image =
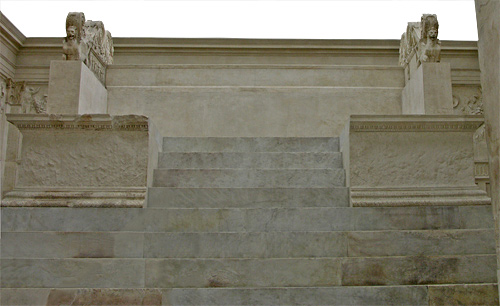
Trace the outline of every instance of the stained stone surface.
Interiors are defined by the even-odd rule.
[[[110,232],[93,232],[89,233],[75,232],[8,232],[2,231],[2,240],[3,246],[1,250],[1,256],[3,259],[8,258],[143,258],[143,251],[144,236],[142,233]]]
[[[496,255],[472,255],[470,256],[421,256],[393,257],[347,258],[342,261],[342,284],[347,286],[366,285],[406,285],[429,284],[451,284],[474,283],[489,283],[496,282],[496,272],[494,268],[496,265]]]
[[[235,188],[254,187],[252,188],[272,187],[276,188],[299,187],[340,187],[345,185],[345,174],[343,169],[255,169],[157,169],[154,173],[154,187],[205,187],[212,188],[216,187],[225,188],[231,187]]]
[[[339,152],[339,137],[163,137],[163,152],[177,152],[181,153],[192,152],[289,152],[314,152],[318,153]]]
[[[385,207],[351,208],[261,209],[154,209],[120,208],[83,208],[79,209],[53,208],[2,208],[2,231],[11,232],[36,231],[63,231],[76,232],[109,231],[134,231],[157,232],[161,231],[178,232],[215,232],[219,231],[230,232],[263,231],[307,231],[388,230],[469,229],[483,229],[492,228],[493,222],[490,206],[474,206],[472,207]]]
[[[106,89],[89,68],[80,61],[52,61],[50,70],[49,93],[47,112],[50,114],[103,114],[107,113],[107,103],[108,94]]]
[[[21,155],[22,162],[19,168],[18,181],[17,186],[22,187],[30,186],[34,187],[43,186],[53,187],[70,186],[78,187],[107,186],[146,186],[147,150],[147,133],[140,131],[112,132],[93,131],[28,130],[23,132],[23,149]]]
[[[390,116],[352,115],[342,135],[343,145],[349,147],[342,152],[348,156],[348,162],[344,163],[348,177],[347,181],[351,190],[351,205],[356,206],[407,206],[430,205],[489,205],[490,200],[485,191],[478,188],[475,184],[475,172],[473,134],[482,123],[481,116],[446,116],[414,115]]]
[[[478,305],[498,305],[499,301],[498,294],[498,289],[496,284],[486,284],[482,285],[470,284],[468,285],[444,286],[435,285],[437,286],[428,286],[429,302],[429,306],[448,305]]]
[[[500,247],[499,243],[500,229],[499,219],[500,211],[500,104],[500,32],[500,2],[491,0],[476,0],[475,3],[478,34],[479,61],[481,70],[481,83],[483,91],[483,101],[485,113],[485,124],[486,138],[488,145],[489,171],[491,187],[491,193],[493,212],[496,221],[497,249],[497,255],[500,255]],[[499,258],[498,269],[498,275],[500,275],[500,260]]]
[[[432,115],[449,114],[453,114],[452,88],[450,68],[449,63],[436,63],[424,62],[411,74],[410,79],[403,90],[402,99],[402,114],[411,114]]]
[[[182,153],[168,152],[160,155],[158,168],[171,168],[169,169],[189,168],[193,169],[200,168],[254,168],[258,169],[281,168],[299,169],[316,168],[325,169],[342,168],[342,161],[340,152],[330,153],[280,153],[276,152],[270,153],[238,153],[234,152],[214,153],[197,152],[187,153]]]
[[[341,284],[341,264],[340,259],[331,258],[321,259],[278,259],[156,259],[146,260],[146,287],[195,287],[199,288],[208,287],[284,287],[325,286],[337,286]]]
[[[266,208],[319,207],[345,207],[349,205],[348,196],[348,188],[344,187],[330,188],[175,188],[153,187],[148,189],[148,207],[153,208],[253,208],[261,207]],[[164,202],[163,199],[170,199]]]
[[[144,270],[145,264],[143,260],[133,259],[105,259],[99,258],[97,259],[2,259],[1,266],[2,272],[1,279],[3,288],[51,288],[55,287],[68,288],[144,288]]]

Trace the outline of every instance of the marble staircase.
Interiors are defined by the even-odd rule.
[[[2,274],[2,305],[474,305],[498,305],[495,246],[491,208],[487,206],[385,207],[351,207],[337,138],[165,138],[154,175],[153,187],[149,188],[146,208],[2,208]]]

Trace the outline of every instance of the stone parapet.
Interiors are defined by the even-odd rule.
[[[475,185],[475,170],[473,148],[473,134],[484,120],[479,116],[418,116],[414,115],[392,116],[380,116],[360,115],[351,117],[348,125],[344,131],[341,142],[345,168],[348,174],[348,184],[351,189],[351,205],[356,206],[470,205],[486,205],[491,203],[486,193]]]
[[[22,141],[17,169],[17,177],[13,191],[7,193],[2,202],[2,206],[80,206],[103,207],[142,207],[145,198],[148,161],[148,135],[149,123],[147,118],[143,116],[77,115],[35,115],[9,114],[6,119],[16,126],[22,135]]]

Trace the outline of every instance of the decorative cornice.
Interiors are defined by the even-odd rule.
[[[407,206],[450,206],[473,205],[491,205],[491,199],[487,196],[486,192],[474,185],[455,188],[425,187],[405,188],[351,188],[351,202],[354,207],[388,207]]]
[[[76,187],[69,190],[60,190],[56,188],[44,190],[23,188],[17,188],[12,191],[7,193],[0,206],[5,207],[84,207],[107,208],[119,208],[123,207],[130,208],[142,208],[145,202],[146,188],[116,188],[115,190],[108,188],[80,188]]]
[[[26,38],[11,22],[7,17],[0,12],[0,33],[9,43],[13,47],[18,50],[21,48],[26,39]]]
[[[350,131],[353,132],[436,132],[456,132],[467,131],[474,132],[485,121],[481,116],[463,116],[445,115],[441,116],[419,115],[389,115],[385,116],[373,115],[353,115],[350,119]]]
[[[46,115],[16,114],[7,114],[7,120],[21,130],[50,129],[66,129],[97,130],[101,131],[110,130],[143,131],[148,131],[149,127],[148,117],[144,116],[133,115],[117,116],[111,116],[106,114],[78,115],[56,115],[52,114]]]

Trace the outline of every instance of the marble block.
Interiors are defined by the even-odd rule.
[[[42,115],[10,114],[6,118],[19,129],[22,135],[20,158],[14,190],[8,193],[2,203],[3,206],[79,206],[142,207],[145,195],[148,160],[148,118],[141,116],[78,115]]]
[[[430,115],[453,114],[453,101],[452,94],[451,71],[449,63],[441,63],[423,62],[410,76],[403,90],[402,99],[402,114],[421,114]]]
[[[80,61],[51,61],[50,68],[48,96],[47,109],[47,113],[52,114],[103,114],[107,113],[107,90],[104,85],[84,63]]]
[[[479,205],[490,204],[490,200],[485,191],[481,190],[475,185],[473,145],[473,134],[484,120],[478,116],[417,116],[413,115],[393,116],[360,116],[351,116],[349,124],[342,136],[342,141],[346,170],[348,174],[348,183],[351,189],[351,201],[353,206],[400,206],[423,205]]]

